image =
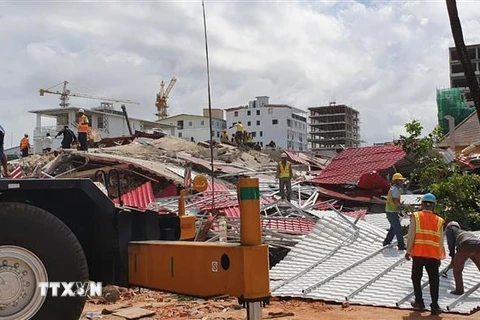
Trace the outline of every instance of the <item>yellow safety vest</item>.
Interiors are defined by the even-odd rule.
[[[88,117],[86,115],[82,115],[79,120],[78,132],[83,132],[87,133],[89,128],[88,122],[89,124]]]
[[[290,178],[290,164],[287,160],[285,167],[283,167],[283,165],[281,161],[278,163],[279,167],[279,178]]]
[[[245,131],[245,130],[242,124],[236,124],[236,131],[239,132],[239,131],[241,132]]]

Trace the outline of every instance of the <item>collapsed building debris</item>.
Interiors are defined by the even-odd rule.
[[[352,219],[336,211],[319,219],[313,231],[294,247],[282,261],[272,268],[270,272],[272,295],[279,297],[299,297],[317,300],[340,302],[347,301],[354,304],[406,308],[410,308],[410,301],[414,295],[411,283],[411,266],[404,257],[404,252],[396,250],[392,245],[384,247],[382,242],[387,232],[363,220]],[[476,277],[478,271],[473,262],[468,261],[463,272],[466,289],[466,294],[460,297],[449,293],[454,286],[453,277],[441,277],[439,304],[449,312],[464,313],[468,314],[480,307],[480,292],[476,291],[478,284]],[[428,281],[423,280],[422,285],[426,306],[430,301]],[[450,261],[444,259],[440,267],[441,272],[446,271]]]

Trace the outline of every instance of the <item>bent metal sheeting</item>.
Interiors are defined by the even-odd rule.
[[[412,262],[404,259],[404,251],[398,251],[393,245],[385,248],[381,245],[387,231],[361,220],[353,224],[354,219],[338,215],[327,215],[318,221],[313,231],[297,244],[283,260],[272,268],[270,272],[272,296],[283,297],[296,297],[338,302],[348,301],[353,304],[405,308],[411,308],[410,303],[413,299],[413,289],[410,278]],[[463,313],[468,314],[480,307],[480,296],[478,271],[475,265],[469,260],[466,264],[464,272],[465,295],[459,297],[448,293],[455,288],[452,272],[448,272],[448,278],[440,277],[440,294],[439,305],[447,312]],[[426,273],[422,278],[423,290],[423,297],[427,306],[431,303]],[[449,258],[441,262],[440,271],[445,270],[451,260]]]
[[[400,146],[367,146],[369,147],[351,148],[346,149],[336,156],[325,169],[321,171],[319,175],[311,180],[311,182],[325,184],[351,184],[356,183],[360,180],[361,175],[373,171],[381,171],[389,168],[399,161],[404,158],[406,154]]]

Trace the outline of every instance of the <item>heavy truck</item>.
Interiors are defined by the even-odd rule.
[[[268,247],[261,244],[258,192],[258,179],[244,179],[245,183],[254,185],[239,189],[239,202],[241,194],[247,195],[241,226],[242,244],[199,243],[191,241],[195,234],[195,217],[178,214],[160,214],[154,211],[137,209],[117,204],[90,179],[0,179],[0,320],[78,320],[84,307],[86,295],[67,297],[53,296],[51,290],[45,296],[40,294],[40,283],[53,282],[74,283],[101,282],[103,286],[109,284],[128,287],[132,285],[207,298],[218,295],[229,294],[236,297],[247,306],[247,319],[261,319],[261,305],[268,301],[270,295],[268,277]]]

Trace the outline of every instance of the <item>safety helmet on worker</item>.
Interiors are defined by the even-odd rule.
[[[392,178],[392,181],[398,181],[405,180],[405,179],[401,173],[395,173]]]
[[[427,193],[424,195],[423,196],[421,200],[422,203],[426,202],[428,203],[432,203],[436,204],[437,203],[437,199],[436,199],[435,195],[434,195],[431,193]]]
[[[287,158],[288,157],[286,153],[282,153],[281,156],[281,158]]]
[[[461,228],[458,222],[454,221],[449,222],[446,226],[446,229],[450,229],[454,227],[459,228],[457,229],[461,229]]]
[[[85,113],[84,110],[85,109],[79,109],[78,113]]]

